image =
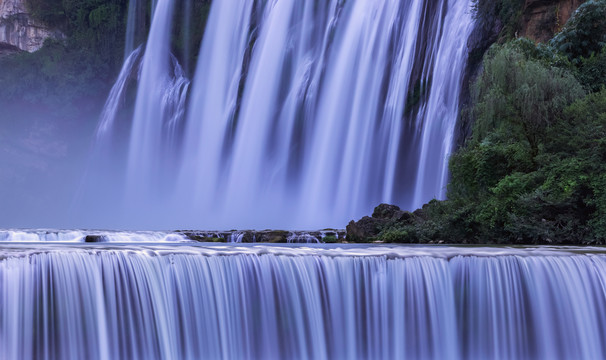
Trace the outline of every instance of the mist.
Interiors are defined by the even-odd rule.
[[[29,108],[3,109],[0,113],[0,201],[2,205],[0,212],[0,228],[70,228],[83,226],[75,220],[77,213],[75,206],[76,195],[81,187],[86,168],[98,114],[92,112],[88,118],[81,118],[76,121],[59,117],[42,108]],[[78,104],[70,104],[76,109]]]

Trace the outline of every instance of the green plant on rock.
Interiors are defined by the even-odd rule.
[[[378,240],[383,242],[390,243],[418,243],[418,237],[410,231],[415,229],[409,227],[408,231],[405,227],[390,227],[383,230],[379,233]]]
[[[338,241],[337,237],[334,235],[327,235],[321,240],[325,243],[337,243]]]
[[[580,64],[583,58],[587,58],[600,52],[606,44],[606,0],[590,0],[581,5],[574,14],[561,31],[550,41],[550,45],[560,52],[567,55],[574,64]]]

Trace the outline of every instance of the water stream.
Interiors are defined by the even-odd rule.
[[[174,0],[157,0],[144,52],[134,113],[126,153],[98,162],[112,165],[104,172],[125,174],[103,186],[114,191],[93,190],[103,194],[114,193],[123,195],[113,200],[111,211],[89,213],[91,227],[98,216],[114,227],[123,225],[110,217],[127,218],[130,227],[144,228],[312,228],[341,227],[352,219],[368,214],[380,202],[394,203],[411,210],[434,198],[443,198],[448,177],[447,162],[452,149],[462,80],[468,54],[467,40],[473,28],[472,0],[351,0],[302,1],[288,0],[252,1],[213,1],[193,80],[189,81],[170,49],[172,24],[187,19],[173,19]],[[124,132],[124,127],[116,127],[115,132]],[[115,122],[102,120],[110,126]]]
[[[264,246],[159,245],[149,244],[83,245],[79,246],[7,244],[0,251],[0,358],[116,359],[121,358],[317,358],[390,358],[481,359],[490,358],[574,358],[597,359],[606,356],[606,265],[604,249],[403,247],[335,246]]]

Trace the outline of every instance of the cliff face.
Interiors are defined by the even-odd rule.
[[[519,36],[527,37],[537,42],[546,42],[553,37],[554,34],[559,31],[572,15],[577,8],[585,1],[583,0],[526,0],[523,11],[521,29]]]
[[[28,12],[25,0],[0,0],[0,54],[10,52],[21,50],[31,52],[33,52],[41,48],[44,42],[48,38],[62,38],[61,33],[48,28],[44,25],[34,19]]]

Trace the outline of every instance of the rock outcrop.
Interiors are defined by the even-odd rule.
[[[379,234],[383,228],[391,224],[407,223],[413,220],[414,214],[401,210],[398,206],[386,204],[381,204],[375,208],[371,217],[366,216],[356,222],[352,220],[346,227],[346,238],[348,242],[356,242],[360,243],[369,242],[373,242]]]
[[[63,36],[60,32],[50,29],[43,24],[33,18],[28,12],[26,4],[26,0],[0,0],[0,55],[19,50],[31,52],[37,51],[43,46],[44,42],[47,38],[62,38]]]
[[[521,29],[519,36],[527,37],[537,42],[546,42],[552,38],[554,34],[561,30],[577,8],[586,1],[582,0],[526,0],[523,11]]]

